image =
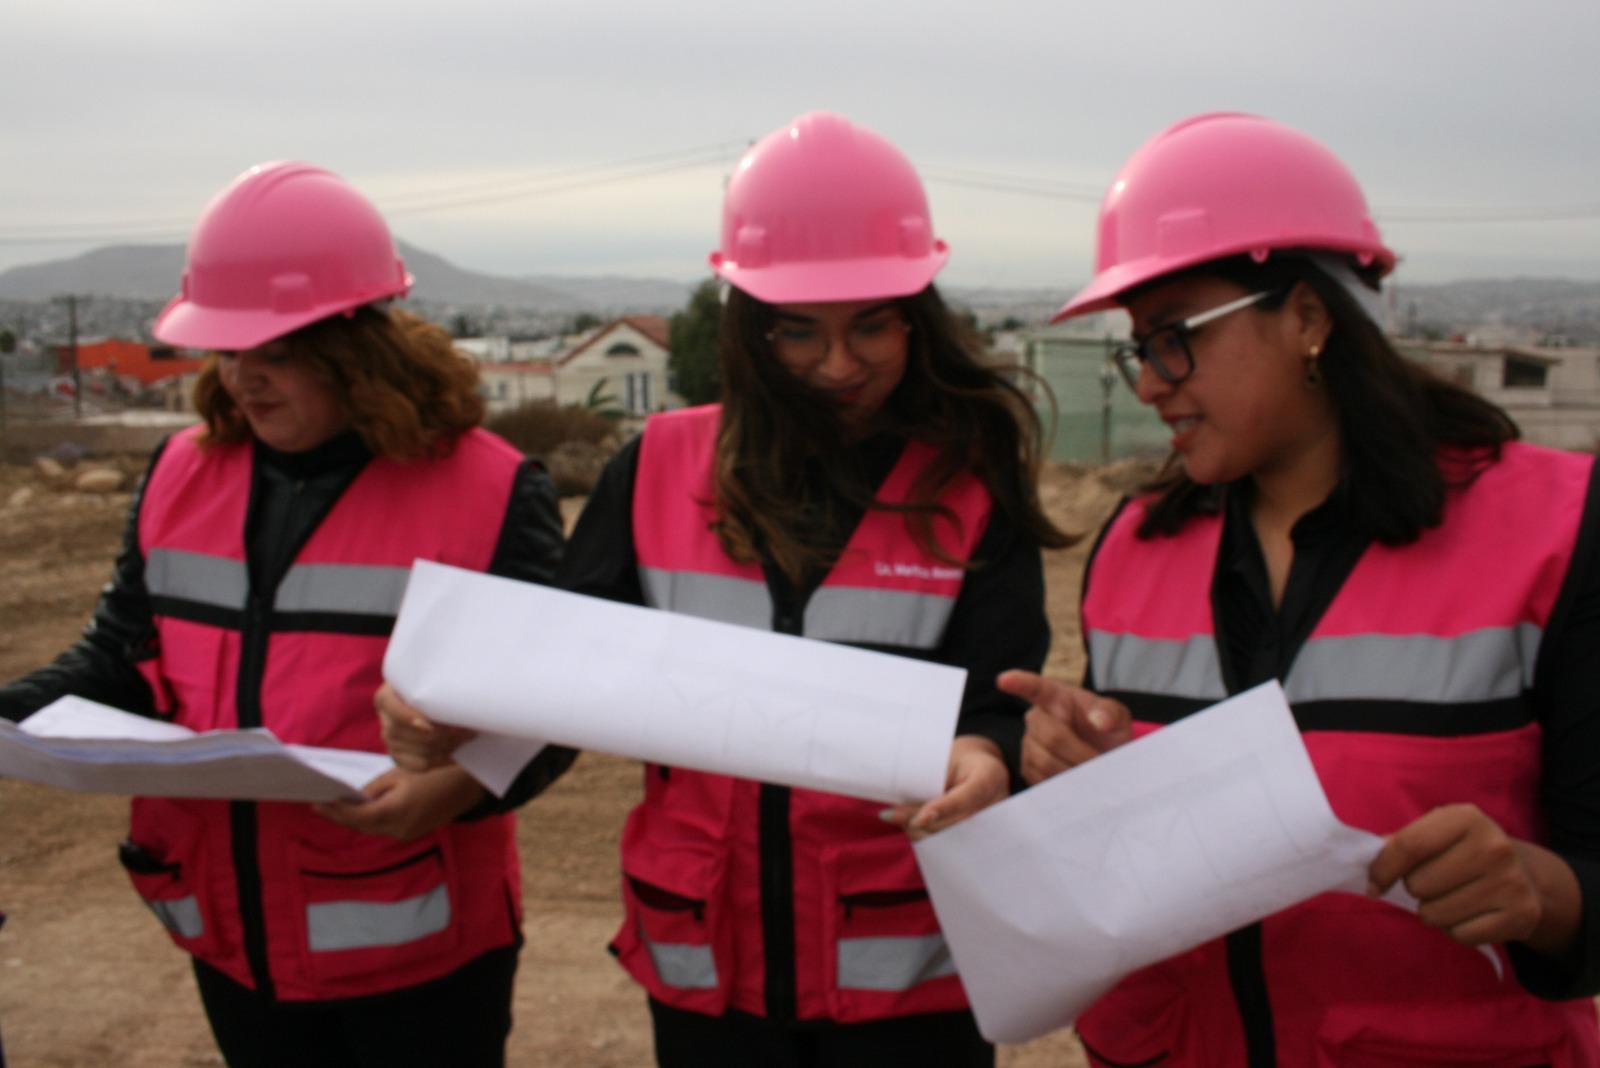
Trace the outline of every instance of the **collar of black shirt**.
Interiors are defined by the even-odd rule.
[[[308,450],[292,453],[275,450],[259,441],[254,442],[257,460],[272,471],[296,480],[312,478],[332,472],[361,466],[373,457],[357,431],[347,430]]]

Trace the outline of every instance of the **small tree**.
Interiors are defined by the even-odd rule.
[[[671,316],[669,365],[675,391],[691,405],[714,402],[720,393],[720,377],[718,365],[718,338],[721,310],[717,279],[708,279],[695,288],[684,310]]]
[[[8,329],[0,329],[0,354],[10,354],[14,352],[16,348],[16,338],[13,332]]]
[[[605,391],[608,382],[608,378],[602,377],[594,383],[588,393],[582,406],[585,410],[610,420],[620,420],[625,414],[616,395]]]

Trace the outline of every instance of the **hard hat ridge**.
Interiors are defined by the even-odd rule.
[[[925,288],[949,258],[946,245],[934,236],[922,182],[905,156],[880,135],[825,110],[803,114],[759,141],[740,159],[725,195],[720,246],[708,256],[715,274],[761,300],[776,303],[839,301],[905,296]]]
[[[252,166],[212,199],[202,213],[189,240],[180,292],[158,316],[153,332],[161,340],[186,347],[231,350],[252,348],[323,318],[408,292],[411,282],[386,223],[370,202],[340,177],[320,167],[298,162],[273,162]]]
[[[1056,313],[1055,320],[1116,306],[1120,294],[1176,271],[1228,256],[1247,254],[1263,259],[1276,250],[1295,249],[1345,254],[1364,266],[1376,264],[1384,274],[1396,263],[1395,254],[1384,245],[1356,179],[1331,151],[1309,136],[1265,118],[1235,111],[1196,115],[1168,126],[1140,147],[1123,166],[1107,192],[1100,210],[1094,279]]]

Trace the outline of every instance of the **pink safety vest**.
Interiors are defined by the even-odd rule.
[[[158,636],[158,656],[141,664],[164,715],[197,730],[236,727],[241,690],[259,693],[260,722],[284,742],[383,752],[372,696],[381,683],[381,662],[412,560],[420,557],[482,571],[490,563],[521,456],[506,443],[482,431],[469,431],[448,458],[404,465],[374,458],[354,480],[298,553],[276,590],[251,590],[243,542],[254,460],[250,445],[199,447],[197,427],[171,438],[148,479],[137,524]],[[136,798],[125,860],[135,887],[180,946],[238,982],[288,1001],[337,999],[409,987],[445,975],[484,952],[514,942],[520,925],[520,878],[511,815],[454,823],[411,843],[359,833],[316,815],[307,804]]]
[[[1541,730],[1527,702],[1540,646],[1572,557],[1594,458],[1511,443],[1500,461],[1448,501],[1444,522],[1408,546],[1369,546],[1296,657],[1283,683],[1335,814],[1351,825],[1386,835],[1441,804],[1474,802],[1514,836],[1540,841]],[[1477,949],[1462,946],[1403,911],[1349,894],[1326,894],[1268,918],[1261,925],[1261,959],[1279,1065],[1600,1065],[1595,1005],[1590,999],[1550,1003],[1523,992],[1506,963],[1503,979]],[[1175,701],[1192,711],[1226,697],[1209,596],[1223,529],[1220,516],[1191,518],[1175,537],[1135,538],[1147,502],[1136,502],[1118,514],[1091,563],[1082,611],[1094,685],[1130,704],[1140,733],[1173,718]],[[1104,1057],[1091,1063],[1232,1066],[1246,1064],[1245,1040],[1222,940],[1132,974],[1076,1023],[1085,1044]]]
[[[676,769],[646,769],[645,799],[629,816],[621,842],[626,917],[611,946],[623,965],[655,998],[682,1009],[718,1016],[729,1008],[764,1016],[767,1011],[757,782]],[[787,810],[792,866],[795,1010],[797,1018],[847,1022],[966,1008],[966,1000],[905,835],[879,820],[880,804],[794,788]],[[735,562],[724,553],[709,525],[714,516],[711,471],[720,409],[710,405],[651,417],[641,447],[633,504],[634,539],[645,598],[654,607],[760,628],[773,628],[774,610],[760,566]],[[910,536],[900,515],[869,510],[804,610],[803,634],[819,639],[925,650],[938,648],[965,573],[923,552]],[[941,543],[955,559],[970,559],[989,518],[990,496],[975,477],[963,475],[940,498],[956,519],[935,526]],[[912,441],[880,490],[880,500],[903,500],[934,450]]]

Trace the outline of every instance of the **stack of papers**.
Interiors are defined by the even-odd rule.
[[[0,775],[80,791],[144,796],[318,802],[361,799],[363,786],[395,765],[387,755],[285,744],[265,729],[197,733],[185,727],[135,715],[77,697],[64,697],[17,724],[0,720]]]
[[[385,677],[405,699],[437,722],[476,729],[482,735],[455,752],[455,760],[497,794],[545,741],[654,762],[886,802],[925,800],[942,794],[966,673],[962,669],[593,598],[419,560],[415,564],[384,661]]]
[[[1343,824],[1333,814],[1277,682],[1248,691],[1055,777],[917,844],[917,858],[983,1034],[994,1042],[1023,1042],[1067,1025],[1125,974],[1179,953],[1326,891],[1365,893],[1367,868],[1383,846],[1381,837]],[[1385,900],[1415,912],[1416,902],[1398,882]],[[1486,965],[1504,978],[1501,959],[1485,945]]]

